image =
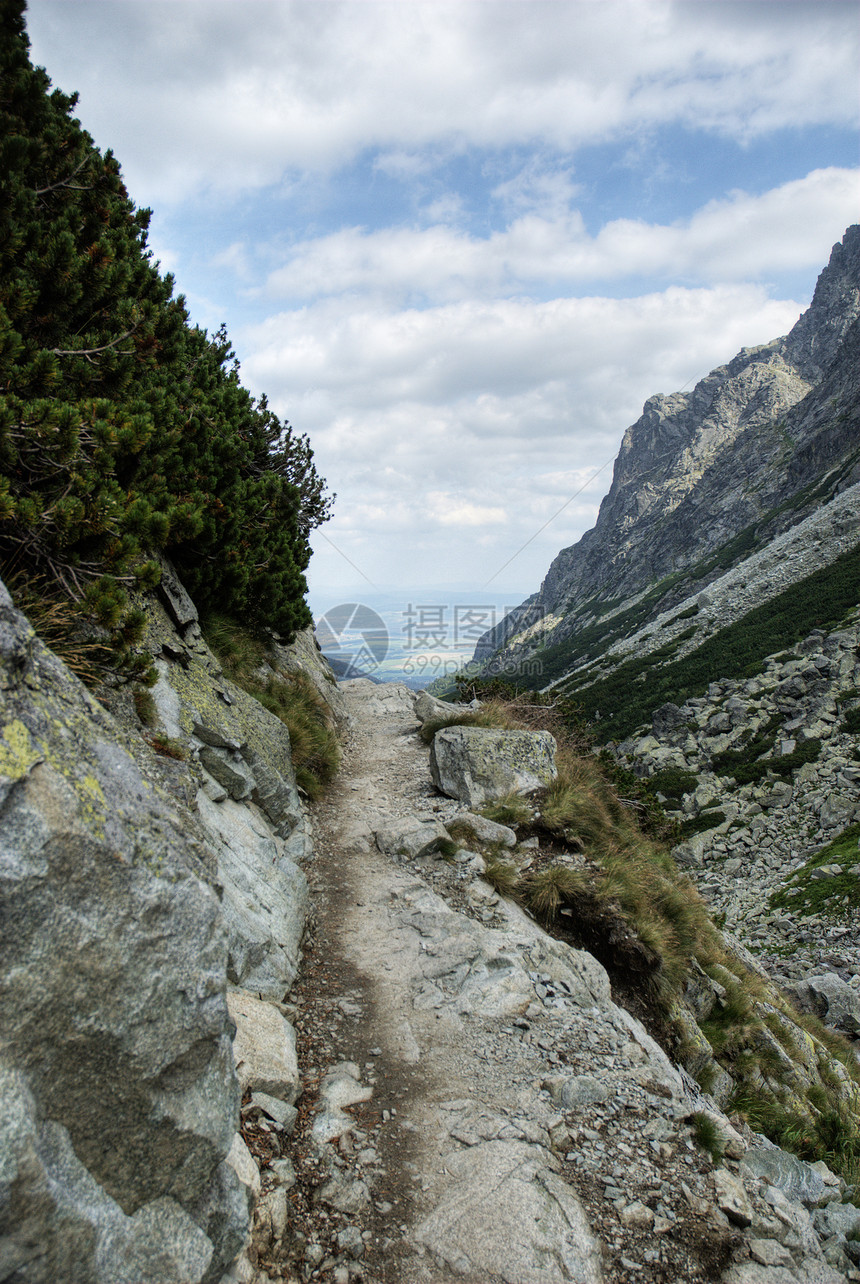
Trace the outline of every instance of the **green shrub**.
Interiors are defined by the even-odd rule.
[[[703,810],[699,814],[680,823],[680,836],[682,840],[717,827],[725,822],[726,814],[721,810],[716,809],[712,810]]]
[[[848,734],[855,734],[860,732],[860,706],[847,710],[842,717],[841,729]]]
[[[646,787],[669,798],[680,800],[684,794],[694,793],[698,786],[698,777],[694,774],[679,768],[664,768],[645,778]]]
[[[40,576],[106,631],[118,665],[141,670],[150,662],[134,654],[145,622],[130,593],[155,586],[160,572],[153,551],[167,551],[199,606],[224,609],[251,624],[265,624],[288,637],[312,620],[304,599],[309,531],[328,516],[329,504],[306,438],[298,436],[242,387],[228,339],[222,330],[212,337],[191,324],[183,299],[173,295],[173,279],[159,273],[146,244],[149,211],[134,208],[112,153],[101,154],[72,115],[76,99],[51,89],[47,75],[30,64],[21,0],[8,0],[0,14],[0,170],[3,198],[0,202],[0,569],[17,568],[29,578]]]

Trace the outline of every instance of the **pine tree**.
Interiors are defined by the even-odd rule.
[[[225,331],[212,337],[193,325],[170,275],[161,275],[147,248],[148,211],[134,208],[112,153],[101,154],[72,114],[77,98],[60,93],[29,59],[23,0],[0,0],[0,557],[4,566],[47,579],[110,631],[119,649],[133,647],[142,621],[129,605],[128,589],[157,583],[156,550],[168,552],[202,608],[210,605],[288,637],[311,621],[305,598],[309,532],[328,517],[332,501],[314,467],[311,446],[243,387]]]

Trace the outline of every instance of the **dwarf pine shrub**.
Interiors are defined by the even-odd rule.
[[[161,274],[147,247],[148,211],[133,206],[113,154],[100,152],[72,114],[77,98],[52,89],[45,71],[30,64],[22,0],[9,0],[0,7],[0,569],[46,585],[105,631],[117,662],[142,671],[149,659],[135,656],[145,620],[132,601],[133,590],[155,587],[161,573],[154,552],[166,551],[201,608],[214,606],[288,637],[311,621],[305,598],[309,531],[328,516],[330,501],[313,465],[309,444],[243,388],[226,332],[211,336],[193,324],[170,276]]]

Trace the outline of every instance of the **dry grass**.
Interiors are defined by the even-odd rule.
[[[498,701],[492,701],[475,710],[464,708],[459,712],[457,706],[452,706],[452,713],[429,719],[422,725],[419,734],[424,743],[431,743],[437,731],[452,726],[467,726],[506,730],[521,729],[511,717],[508,706]]]
[[[289,731],[293,763],[298,784],[310,798],[317,798],[334,777],[340,765],[340,748],[331,710],[310,679],[303,673],[276,671],[268,664],[268,644],[225,616],[210,616],[204,623],[204,634],[209,645],[218,658],[229,678],[255,698],[282,721]]]
[[[57,590],[43,579],[26,579],[23,575],[12,572],[3,577],[16,606],[28,619],[37,635],[64,664],[88,687],[94,689],[103,684],[106,678],[116,670],[116,651],[100,638],[89,636],[93,627],[85,624],[79,611],[71,600],[58,594]]]
[[[524,708],[522,701],[492,701],[481,710],[453,714],[448,723],[552,730],[559,742],[557,779],[538,798],[538,816],[524,799],[508,798],[483,813],[512,826],[526,824],[581,864],[550,857],[520,876],[512,864],[496,860],[488,867],[488,877],[501,894],[514,897],[548,928],[579,939],[609,967],[615,985],[631,987],[667,1021],[697,965],[724,989],[710,1017],[699,1023],[717,1059],[735,1080],[737,1108],[772,1139],[807,1158],[823,1158],[850,1179],[860,1164],[860,1135],[850,1106],[851,1082],[858,1079],[857,1063],[845,1041],[824,1030],[816,1019],[797,1014],[781,994],[732,955],[691,880],[678,870],[667,847],[641,830],[634,809],[623,804],[598,759],[565,738],[563,725],[548,726],[541,709]],[[805,1100],[797,1097],[795,1066],[800,1060],[798,1024],[812,1037],[819,1069]],[[703,1124],[699,1141],[709,1150],[713,1140]],[[794,1105],[788,1110],[780,1099],[790,1092]]]

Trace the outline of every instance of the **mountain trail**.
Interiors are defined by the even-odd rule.
[[[305,1089],[293,1149],[298,1181],[291,1195],[303,1254],[294,1279],[373,1284],[582,1284],[718,1280],[741,1241],[715,1203],[712,1163],[690,1140],[688,1087],[642,1026],[612,1001],[607,975],[591,956],[552,939],[512,903],[502,901],[462,858],[390,856],[377,849],[376,833],[404,820],[449,822],[463,807],[435,793],[408,688],[360,680],[343,685],[351,720],[340,778],[315,810],[316,855],[310,876],[317,910],[297,991],[299,1049]]]

